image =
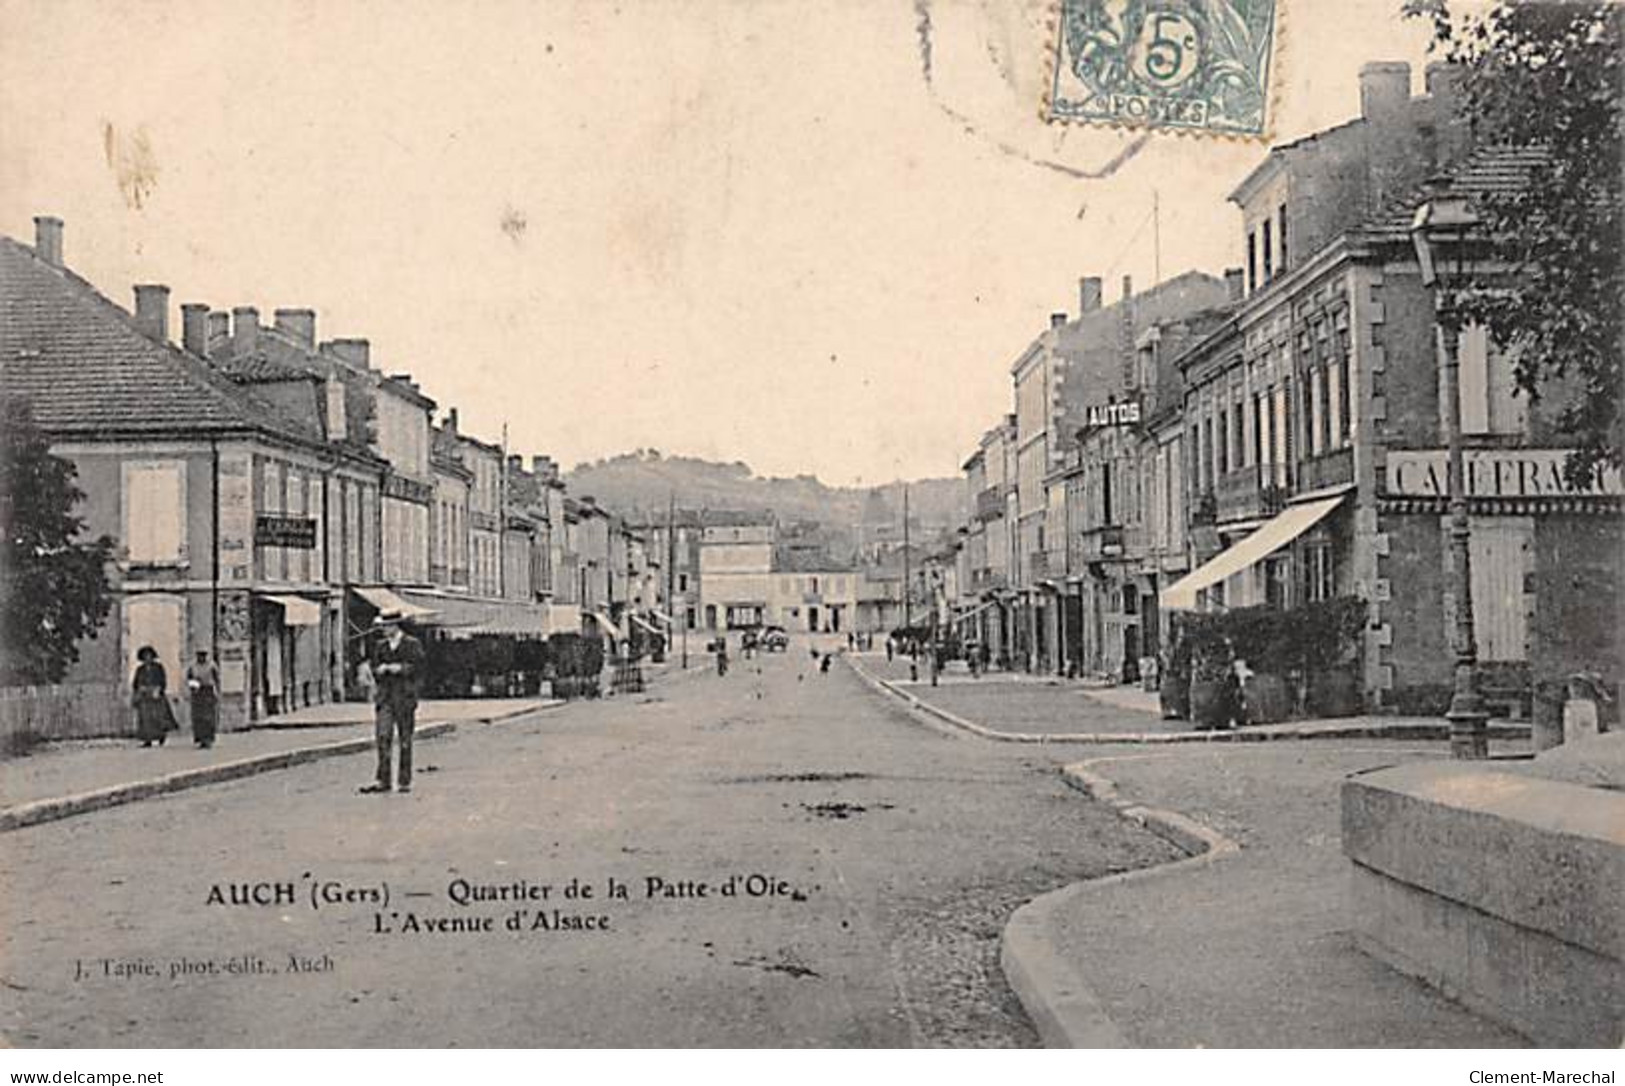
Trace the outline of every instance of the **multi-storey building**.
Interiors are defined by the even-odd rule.
[[[706,630],[721,630],[762,625],[769,622],[776,526],[771,514],[708,510],[702,512],[699,558],[702,624]]]
[[[103,636],[83,642],[68,682],[100,684],[122,701],[139,647],[152,645],[176,682],[196,649],[208,649],[221,666],[223,727],[242,726],[254,718],[343,696],[346,659],[345,588],[377,578],[379,498],[385,465],[352,437],[342,388],[312,375],[264,367],[264,381],[235,381],[207,360],[210,319],[206,306],[184,306],[183,344],[169,339],[169,291],[158,284],[137,287],[134,314],[117,307],[64,265],[62,222],[42,216],[34,248],[0,238],[0,370],[6,394],[25,397],[56,454],[73,462],[86,498],[79,510],[91,535],[109,534],[119,542],[111,577],[115,605]],[[257,318],[240,325],[241,347],[257,330]]]
[[[1365,600],[1368,616],[1360,678],[1368,707],[1437,713],[1449,699],[1452,615],[1445,499],[1444,419],[1433,292],[1423,285],[1410,232],[1411,217],[1426,195],[1415,187],[1426,173],[1444,169],[1466,197],[1519,184],[1534,154],[1490,147],[1469,154],[1452,119],[1444,70],[1430,68],[1427,95],[1412,98],[1406,66],[1381,63],[1362,71],[1362,117],[1274,151],[1236,190],[1251,253],[1250,293],[1233,321],[1184,356],[1186,490],[1197,568],[1160,594],[1164,609],[1266,603],[1285,607],[1340,594]],[[1574,393],[1554,386],[1537,407],[1514,392],[1513,359],[1491,348],[1482,330],[1468,327],[1461,336],[1460,396],[1471,510],[1474,625],[1488,693],[1508,705],[1520,701],[1532,675],[1588,667],[1618,673],[1622,487],[1617,472],[1578,492],[1563,480],[1564,438],[1551,425],[1551,411]]]
[[[1107,394],[1123,388],[1132,369],[1134,342],[1151,324],[1222,304],[1227,293],[1224,282],[1205,273],[1187,272],[1136,296],[1130,279],[1125,276],[1120,299],[1104,306],[1100,279],[1090,277],[1080,280],[1080,315],[1070,322],[1064,313],[1052,314],[1051,325],[1011,366],[1015,412],[1014,489],[1015,501],[1011,578],[1018,595],[1011,655],[1021,664],[1047,671],[1063,670],[1061,598],[1067,578],[1065,478],[1059,474],[1091,408]]]

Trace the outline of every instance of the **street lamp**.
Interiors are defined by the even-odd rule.
[[[1462,321],[1458,296],[1468,284],[1470,255],[1479,221],[1465,196],[1454,191],[1450,178],[1435,178],[1428,183],[1429,198],[1417,209],[1411,231],[1424,283],[1435,291],[1435,313],[1443,348],[1441,394],[1446,429],[1450,535],[1455,598],[1454,679],[1452,698],[1447,712],[1452,756],[1463,759],[1487,758],[1487,714],[1478,693],[1476,637],[1474,627],[1470,557],[1470,529],[1461,428],[1461,399],[1459,375],[1459,344]]]

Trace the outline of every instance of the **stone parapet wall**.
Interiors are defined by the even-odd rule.
[[[1382,770],[1345,781],[1342,790],[1343,850],[1353,863],[1354,923],[1362,949],[1540,1044],[1570,1047],[1618,1046],[1625,1021],[1625,839],[1625,794],[1510,774],[1463,763],[1425,763]]]

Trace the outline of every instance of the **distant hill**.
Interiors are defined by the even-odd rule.
[[[901,523],[903,483],[893,483],[877,487],[830,487],[810,474],[784,478],[758,477],[745,462],[722,463],[681,456],[666,457],[654,450],[640,450],[605,460],[579,464],[564,477],[571,494],[594,497],[601,506],[626,515],[662,519],[673,494],[679,507],[742,510],[770,510],[782,521],[815,520],[828,527],[855,528],[860,524]],[[963,482],[958,478],[941,478],[909,482],[910,517],[924,528],[957,526],[964,518]]]

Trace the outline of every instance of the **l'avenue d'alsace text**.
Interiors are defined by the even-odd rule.
[[[614,928],[610,908],[619,904],[685,902],[806,901],[808,896],[785,879],[763,874],[731,874],[716,881],[648,874],[627,881],[612,875],[600,883],[575,877],[556,882],[521,879],[488,883],[457,877],[446,884],[443,897],[452,909],[422,908],[404,903],[393,907],[389,883],[361,885],[305,874],[296,879],[277,882],[216,884],[209,889],[204,904],[219,907],[282,907],[305,904],[313,910],[370,906],[370,932],[377,935],[445,935],[544,932],[569,933],[608,932]],[[407,891],[401,896],[408,901],[435,895]]]

